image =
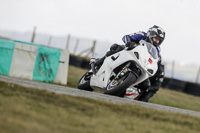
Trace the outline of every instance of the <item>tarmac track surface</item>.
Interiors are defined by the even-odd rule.
[[[64,94],[76,96],[88,97],[89,98],[102,100],[113,103],[123,103],[136,104],[138,105],[156,109],[171,112],[173,112],[185,114],[198,117],[200,118],[200,112],[183,109],[172,107],[157,104],[142,102],[125,98],[121,98],[119,97],[102,94],[93,92],[90,92],[82,90],[66,87],[58,85],[51,84],[40,82],[28,80],[20,79],[6,76],[0,75],[0,80],[3,81],[20,85],[27,87],[33,88],[46,89],[46,90],[54,92],[58,94]]]

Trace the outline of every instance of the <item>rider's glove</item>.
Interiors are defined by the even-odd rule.
[[[114,44],[110,47],[110,51],[114,51],[120,46],[118,44]]]
[[[92,58],[91,57],[90,62],[89,64],[96,63],[97,58],[96,60],[96,58]]]

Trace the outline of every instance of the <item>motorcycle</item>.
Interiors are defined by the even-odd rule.
[[[90,62],[91,68],[92,69],[85,73],[79,81],[78,85],[78,89],[90,91],[96,90],[100,90],[101,91],[105,94],[117,96],[120,96],[126,93],[124,92],[130,88],[134,89],[135,95],[134,99],[138,99],[143,92],[144,90],[134,87],[155,74],[158,68],[157,64],[159,59],[157,49],[151,44],[143,40],[141,40],[138,45],[134,48],[132,49],[126,48],[123,50],[107,57],[106,58],[103,63],[101,67],[99,68],[94,65],[96,60],[98,59],[94,58],[91,58]]]

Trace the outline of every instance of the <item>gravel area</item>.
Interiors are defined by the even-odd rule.
[[[67,87],[62,86],[58,85],[51,84],[40,82],[27,80],[10,77],[6,76],[0,75],[0,80],[3,81],[18,84],[27,87],[43,89],[54,92],[60,94],[64,94],[76,96],[81,96],[96,99],[102,100],[114,103],[123,103],[136,104],[138,105],[156,109],[171,112],[173,112],[185,114],[198,117],[200,118],[200,112],[183,109],[166,106],[157,104],[142,102],[125,98],[116,97],[98,93],[85,91]]]

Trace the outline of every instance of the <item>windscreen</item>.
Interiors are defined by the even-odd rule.
[[[159,58],[158,57],[157,49],[151,44],[150,43],[146,43],[147,48],[150,55],[155,59]]]

